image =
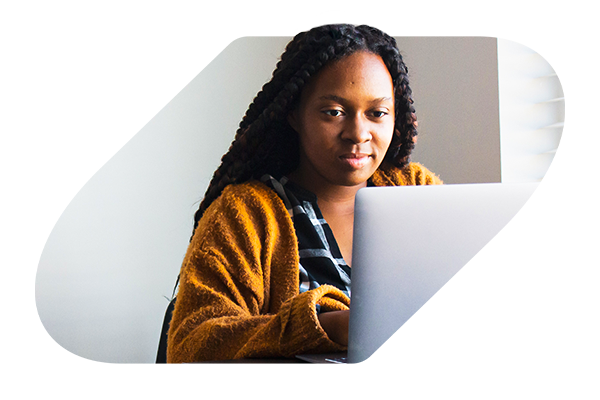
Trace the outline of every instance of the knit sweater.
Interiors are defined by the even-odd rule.
[[[315,305],[320,304],[321,312],[349,309],[350,301],[339,289],[327,285],[299,294],[298,244],[291,218],[277,194],[261,182],[250,181],[245,183],[227,186],[220,197],[211,204],[200,221],[187,251],[181,270],[180,287],[168,335],[167,362],[190,362],[246,358],[262,358],[291,357],[297,354],[344,351],[345,347],[331,341],[319,324]],[[423,166],[413,163],[401,170],[383,163],[370,180],[376,186],[442,184],[441,180]]]

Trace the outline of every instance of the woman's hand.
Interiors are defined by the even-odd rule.
[[[318,317],[321,326],[326,333],[330,340],[344,346],[348,346],[349,309],[344,311],[335,311],[320,313]]]

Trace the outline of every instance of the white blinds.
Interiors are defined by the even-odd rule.
[[[502,181],[509,182],[540,181],[549,167],[559,143],[564,123],[565,106],[562,88],[556,74],[550,65],[538,54],[525,46],[508,40],[498,39],[498,62]]]

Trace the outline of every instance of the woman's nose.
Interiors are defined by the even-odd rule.
[[[342,135],[342,139],[348,140],[354,142],[352,143],[358,144],[370,141],[372,137],[371,133],[370,133],[368,120],[363,116],[358,115],[353,118],[349,118],[346,123],[343,130]]]

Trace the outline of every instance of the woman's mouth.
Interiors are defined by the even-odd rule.
[[[360,169],[366,165],[370,158],[370,154],[360,153],[347,153],[340,156],[339,159],[344,163],[354,169]]]

